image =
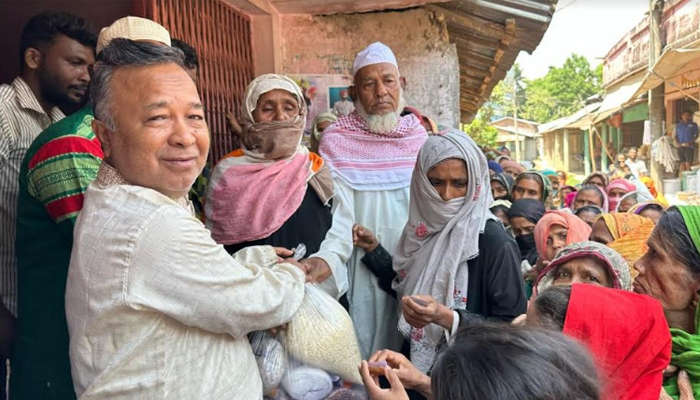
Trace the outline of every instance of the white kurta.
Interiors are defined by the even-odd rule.
[[[66,313],[69,330],[72,374],[77,395],[81,399],[262,399],[262,388],[255,359],[246,336],[251,331],[267,329],[288,322],[301,304],[304,291],[304,272],[289,264],[276,264],[276,255],[270,246],[258,246],[244,249],[232,257],[212,239],[208,230],[182,205],[151,189],[123,184],[100,185],[99,178],[88,187],[83,209],[76,222],[74,244],[66,290]]]
[[[396,300],[381,289],[378,285],[378,280],[361,261],[365,251],[356,247],[348,261],[349,287],[347,294],[350,305],[350,312],[356,331],[363,357],[367,358],[375,351],[385,349],[400,350],[403,339],[397,328],[398,312]],[[359,223],[374,232],[382,246],[392,255],[407,221],[410,188],[382,191],[355,191],[338,178],[334,182],[337,197],[341,199],[342,206],[335,210],[332,229],[334,235],[347,238],[352,244],[352,227],[354,223]]]

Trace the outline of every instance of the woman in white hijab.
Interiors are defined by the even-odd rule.
[[[393,259],[393,287],[400,302],[400,314],[399,329],[410,343],[410,359],[420,370],[427,372],[433,364],[437,348],[445,333],[452,334],[460,324],[466,324],[476,319],[486,319],[509,322],[527,309],[521,274],[519,250],[512,236],[507,233],[499,219],[488,210],[493,201],[490,189],[490,180],[486,158],[469,136],[460,131],[454,130],[429,138],[421,149],[412,177],[409,217]],[[367,265],[375,273],[376,269]]]
[[[302,91],[294,81],[284,76],[268,73],[258,77],[249,84],[245,94],[242,112],[242,130],[241,139],[243,147],[232,152],[219,161],[212,172],[205,204],[206,225],[215,240],[233,254],[243,248],[255,245],[268,245],[293,249],[304,243],[307,257],[300,261],[307,269],[309,279],[317,283],[332,296],[340,298],[348,288],[346,263],[351,250],[342,239],[329,234],[332,222],[332,214],[339,204],[334,198],[334,188],[330,171],[321,157],[301,145],[307,112]]]

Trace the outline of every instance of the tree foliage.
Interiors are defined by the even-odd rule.
[[[527,82],[527,100],[523,108],[522,114],[524,118],[543,123],[569,115],[579,110],[582,106],[581,100],[601,92],[602,72],[602,67],[593,69],[585,57],[575,54],[571,54],[561,67],[550,67],[548,73],[543,77]]]
[[[462,125],[462,130],[466,133],[481,147],[495,147],[498,133],[498,130],[490,124],[490,122],[493,112],[492,108],[486,104],[480,111],[474,119],[468,124]]]
[[[494,117],[498,118],[508,116],[513,116],[513,97],[514,87],[517,88],[516,92],[518,108],[518,117],[538,122],[543,123],[572,114],[582,107],[581,100],[601,92],[602,72],[602,65],[592,69],[586,58],[576,54],[571,54],[561,67],[550,67],[548,73],[540,78],[530,80],[522,78],[522,71],[519,65],[515,64],[504,80],[499,83],[494,89],[487,105],[493,110]]]

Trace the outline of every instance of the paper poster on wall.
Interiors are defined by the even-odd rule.
[[[294,74],[288,74],[287,76],[299,85],[305,97],[308,109],[307,121],[305,131],[305,142],[312,129],[312,124],[317,115],[324,112],[331,112],[337,104],[341,109],[344,105],[347,109],[347,102],[352,103],[348,96],[344,102],[343,96],[347,96],[345,92],[352,82],[352,77],[349,75],[316,75]]]

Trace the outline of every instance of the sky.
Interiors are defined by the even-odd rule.
[[[561,66],[571,53],[575,53],[585,56],[594,67],[601,63],[602,59],[613,46],[628,32],[646,17],[649,5],[649,0],[559,0],[553,19],[538,48],[531,55],[521,51],[517,60],[523,70],[523,75],[531,80],[546,75],[549,66]]]

